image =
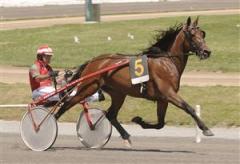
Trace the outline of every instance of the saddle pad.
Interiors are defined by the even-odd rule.
[[[131,80],[132,84],[137,84],[145,82],[149,80],[149,76],[148,67],[147,56],[145,55],[141,55],[143,56],[137,56],[131,57],[130,62],[130,67],[129,65]]]

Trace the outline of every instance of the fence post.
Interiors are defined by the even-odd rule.
[[[85,21],[88,22],[100,22],[100,4],[94,4],[93,5],[92,0],[85,0]]]

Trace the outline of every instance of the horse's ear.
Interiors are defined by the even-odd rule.
[[[188,28],[191,24],[191,17],[188,17],[186,24],[183,25],[183,30],[186,31],[188,30]]]
[[[191,17],[188,17],[187,22],[187,27],[191,25]]]
[[[193,24],[194,27],[197,27],[199,18],[199,16],[197,16],[197,17]]]

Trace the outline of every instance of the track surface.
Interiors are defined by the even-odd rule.
[[[0,143],[1,147],[0,156],[0,163],[49,163],[53,164],[68,163],[75,163],[90,164],[94,163],[99,164],[113,164],[117,163],[122,164],[154,164],[158,163],[169,164],[239,164],[239,140],[211,139],[205,139],[202,143],[198,144],[193,142],[192,138],[187,138],[141,137],[132,137],[133,144],[133,148],[131,149],[124,147],[120,138],[112,137],[109,143],[101,150],[92,150],[84,148],[76,136],[59,136],[55,144],[50,150],[43,152],[35,152],[28,150],[21,140],[20,136],[15,134],[0,134]]]

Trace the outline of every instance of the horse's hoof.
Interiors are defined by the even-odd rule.
[[[132,148],[132,143],[130,139],[124,139],[124,141],[123,141],[125,146],[129,148]]]
[[[131,121],[135,123],[140,124],[142,122],[142,118],[138,116],[134,117]]]
[[[211,130],[206,130],[202,132],[204,133],[203,134],[206,136],[214,136],[214,135]]]

